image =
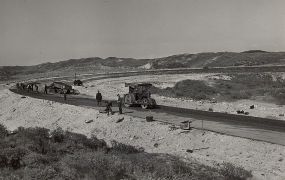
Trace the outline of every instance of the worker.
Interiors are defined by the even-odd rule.
[[[119,110],[119,114],[122,114],[122,104],[123,104],[121,96],[118,94],[117,97],[118,95],[118,100],[117,101]]]
[[[45,83],[44,92],[46,94],[48,94],[47,89],[47,85]]]
[[[30,84],[28,84],[27,87],[28,92],[30,92],[30,88],[31,90]]]
[[[38,85],[35,85],[35,89],[38,94]]]
[[[22,90],[25,90],[25,86],[22,82],[21,84]]]
[[[100,106],[101,104],[102,99],[102,95],[99,91],[99,89],[96,95],[97,106]]]
[[[67,92],[64,88],[63,92],[64,94],[64,99],[66,102],[67,98]]]
[[[108,101],[106,106],[106,110],[105,110],[107,113],[109,117],[110,112],[112,116],[113,112],[111,106],[112,108],[112,102],[110,101]]]

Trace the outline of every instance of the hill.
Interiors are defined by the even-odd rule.
[[[171,56],[163,58],[153,59],[153,68],[174,68],[185,67],[194,68],[213,67],[217,67],[240,66],[250,66],[273,65],[285,65],[285,52],[269,52],[259,51],[246,51],[241,53],[229,52],[206,53],[190,54],[184,54]]]
[[[0,67],[0,74],[1,80],[16,79],[20,77],[26,77],[34,73],[37,77],[46,76],[54,76],[72,74],[75,72],[82,73],[95,73],[118,72],[133,70],[158,69],[189,68],[219,67],[238,66],[253,66],[276,65],[285,65],[285,52],[267,52],[259,50],[251,50],[239,53],[233,52],[212,52],[192,54],[180,54],[161,58],[147,59],[121,58],[113,57],[109,57],[105,59],[96,57],[77,59],[73,59],[52,63],[47,63],[31,66],[4,66]]]

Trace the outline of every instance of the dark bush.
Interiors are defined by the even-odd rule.
[[[251,171],[248,171],[241,167],[236,166],[230,163],[223,163],[222,166],[221,170],[220,168],[220,173],[228,180],[245,180],[251,177],[252,177],[252,175]]]
[[[105,141],[101,140],[94,136],[91,136],[91,138],[87,138],[87,136],[81,134],[69,132],[66,132],[65,135],[66,140],[67,138],[68,143],[73,145],[74,146],[79,146],[89,148],[94,150],[103,149],[107,147],[107,145]]]
[[[1,123],[0,125],[0,138],[3,138],[7,136],[8,132],[7,128],[3,125]]]
[[[285,88],[281,88],[283,89],[276,89],[271,92],[272,97],[275,98],[276,102],[280,104],[285,104]]]
[[[212,95],[216,94],[216,90],[213,88],[207,85],[202,81],[194,80],[184,80],[177,83],[176,84],[173,89],[176,96],[185,97],[189,97],[198,100],[205,99],[209,99]]]
[[[178,158],[170,155],[162,154],[151,154],[143,152],[143,149],[123,144],[112,140],[112,147],[108,147],[105,141],[97,139],[95,136],[88,138],[83,135],[69,132],[65,132],[61,129],[57,129],[51,133],[51,138],[47,137],[49,130],[42,128],[19,128],[18,133],[12,136],[6,136],[0,139],[1,148],[0,155],[0,179],[93,179],[162,179],[225,179],[226,176],[221,175],[218,170],[195,163],[197,162],[187,163],[182,161]],[[47,143],[43,145],[40,142],[47,139]],[[107,154],[104,149],[109,149]],[[227,171],[222,172],[227,175]],[[44,154],[43,152],[41,148],[44,148]],[[243,174],[238,173],[241,177]],[[12,141],[13,146],[10,145]]]
[[[5,155],[1,153],[0,156],[0,168],[7,167],[8,167],[8,163],[9,161],[6,155]]]
[[[118,142],[113,140],[112,142],[111,140],[112,150],[113,151],[127,154],[138,153],[145,151],[142,149],[138,149],[133,146],[128,145],[124,144]]]
[[[211,99],[211,97],[215,95],[218,92],[213,87],[206,85],[203,81],[195,80],[182,80],[184,81],[177,82],[175,86],[173,88],[169,88],[169,87],[165,89],[154,88],[153,87],[151,92],[157,94],[164,96],[173,97],[178,97],[191,98],[197,100],[204,100]]]
[[[38,127],[34,128],[27,128],[19,127],[17,131],[17,136],[21,136],[25,138],[23,139],[28,139],[30,140],[37,141],[41,138],[45,138],[44,139],[49,137],[49,130],[45,128]]]
[[[12,148],[5,148],[7,149],[2,149],[2,151],[0,153],[1,163],[1,167],[12,167],[13,169],[17,169],[21,167],[21,162],[23,157],[27,154],[27,150],[20,148],[16,148],[10,149]]]
[[[231,98],[235,100],[244,99],[249,99],[252,95],[249,91],[244,90],[238,91],[237,91],[229,93],[231,94]]]
[[[248,99],[254,96],[262,96],[266,97],[270,95],[271,96],[275,98],[276,98],[277,102],[283,103],[281,102],[284,97],[282,98],[282,89],[285,89],[285,80],[281,77],[276,75],[276,76],[266,73],[249,73],[247,74],[231,74],[231,80],[223,80],[219,79],[215,81],[215,85],[214,86],[217,91],[221,94],[222,99],[227,100],[231,100]],[[283,101],[284,104],[285,102],[285,101]]]
[[[63,128],[58,127],[60,128],[58,128],[54,130],[50,133],[51,136],[53,141],[57,143],[62,143],[64,140],[64,135],[65,137],[64,132],[62,129]]]

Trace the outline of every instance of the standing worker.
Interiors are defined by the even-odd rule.
[[[27,88],[27,89],[29,93],[31,89],[31,85],[29,84],[28,83]]]
[[[67,90],[64,89],[63,91],[64,95],[64,99],[66,102],[67,98]]]
[[[111,113],[112,116],[113,112],[111,106],[112,108],[112,102],[110,101],[108,101],[106,106],[106,110],[105,110],[107,113],[109,117],[109,113]]]
[[[47,89],[47,85],[45,83],[44,89],[44,93],[47,94],[48,94]]]
[[[102,95],[99,91],[99,89],[96,95],[96,99],[98,107],[100,104],[101,106],[102,96]]]
[[[118,100],[117,101],[119,110],[119,114],[122,114],[122,103],[123,105],[122,99],[118,93],[117,97],[118,95]]]
[[[38,94],[38,85],[35,84],[35,89]]]

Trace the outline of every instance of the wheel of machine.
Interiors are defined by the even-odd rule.
[[[132,95],[128,94],[127,93],[124,97],[124,106],[126,107],[130,107],[133,103],[133,99]]]
[[[147,99],[145,97],[142,101],[141,107],[144,109],[147,109],[149,105],[149,103]]]

